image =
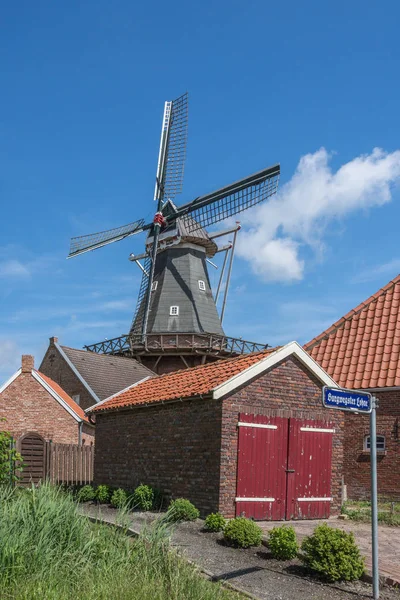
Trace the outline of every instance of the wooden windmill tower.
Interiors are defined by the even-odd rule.
[[[142,278],[135,312],[129,334],[85,347],[88,351],[133,356],[158,372],[166,372],[227,356],[253,351],[267,346],[243,341],[225,336],[222,324],[238,226],[219,232],[208,233],[205,229],[261,202],[277,192],[280,169],[279,163],[207,195],[201,196],[182,206],[174,205],[174,199],[182,190],[187,137],[188,109],[188,98],[186,94],[175,100],[165,103],[154,197],[156,208],[153,223],[146,223],[143,218],[122,227],[71,239],[70,258],[142,232],[147,232],[144,254],[128,257],[142,269]],[[213,297],[209,278],[207,264],[217,252],[226,252],[217,291]],[[218,314],[216,304],[227,264],[228,265],[222,312]],[[229,234],[233,234],[233,241],[218,247],[215,239]]]

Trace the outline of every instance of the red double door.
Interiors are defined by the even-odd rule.
[[[262,415],[240,414],[238,426],[238,459],[236,509],[236,516],[241,515],[259,520],[279,520],[328,518],[330,513],[332,441],[334,430],[330,423],[319,421],[267,417]]]

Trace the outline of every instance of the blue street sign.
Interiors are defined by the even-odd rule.
[[[371,413],[372,409],[372,395],[367,392],[363,392],[355,390],[351,390],[340,388],[331,388],[324,386],[323,391],[323,405],[327,408],[331,408],[353,412],[366,413]]]

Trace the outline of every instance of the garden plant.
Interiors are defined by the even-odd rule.
[[[364,574],[364,560],[361,556],[360,551],[355,541],[353,533],[330,527],[326,524],[322,524],[315,529],[312,535],[304,539],[301,546],[302,552],[301,559],[311,570],[316,572],[329,582],[339,581],[341,580],[350,581],[359,579]]]
[[[168,510],[168,516],[169,520],[178,522],[179,521],[193,521],[198,518],[199,518],[200,514],[199,510],[188,500],[183,498],[179,498],[171,501]]]
[[[224,529],[224,538],[231,545],[242,548],[247,548],[253,546],[257,546],[261,544],[262,534],[261,528],[253,521],[244,517],[236,517],[227,523]]]
[[[292,526],[283,525],[279,527],[275,527],[270,531],[268,541],[268,546],[273,557],[279,560],[290,560],[296,557],[299,549],[296,533]]]
[[[219,513],[211,513],[206,517],[205,522],[205,529],[212,532],[218,532],[223,531],[226,524],[225,518]]]
[[[109,600],[114,597],[123,600],[166,600],[182,598],[189,600],[235,600],[237,595],[201,577],[194,567],[169,549],[168,529],[162,523],[146,529],[137,539],[128,538],[123,531],[100,524],[91,523],[88,518],[79,513],[79,508],[71,495],[55,487],[45,484],[22,492],[6,486],[0,486],[0,597],[16,600]]]
[[[140,484],[134,491],[132,497],[133,508],[136,508],[140,510],[147,511],[151,510],[153,506],[154,498],[154,492],[152,488],[148,485]]]

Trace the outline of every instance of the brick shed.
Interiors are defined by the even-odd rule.
[[[218,510],[228,517],[242,514],[259,519],[280,519],[326,517],[340,506],[343,456],[343,412],[323,409],[321,399],[321,385],[337,385],[295,341],[286,346],[204,365],[158,377],[136,385],[94,407],[92,411],[96,416],[95,482],[131,489],[142,482],[161,489],[168,497],[185,497],[192,501],[204,514]]]
[[[342,387],[365,390],[374,394],[379,400],[377,415],[378,494],[383,497],[400,500],[400,293],[400,274],[376,293],[360,304],[307,344],[305,348],[311,355]],[[369,418],[365,415],[345,414],[345,448],[344,473],[348,497],[352,499],[368,499],[370,495],[370,455]]]
[[[50,440],[55,443],[74,444],[82,443],[91,444],[94,440],[94,428],[82,409],[59,385],[42,373],[34,369],[34,357],[29,355],[23,355],[20,369],[0,388],[0,416],[6,419],[4,426],[20,444],[25,436],[33,434],[38,435],[46,441]]]

